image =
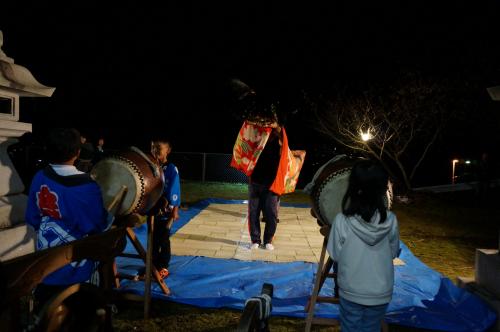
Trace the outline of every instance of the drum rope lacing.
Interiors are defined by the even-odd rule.
[[[147,162],[151,169],[155,178],[157,178],[160,176],[160,172],[159,167],[152,162],[147,156],[147,155],[143,153],[140,149],[134,146],[131,146],[130,149],[138,154]]]

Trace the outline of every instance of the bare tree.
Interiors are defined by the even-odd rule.
[[[315,101],[309,100],[315,115],[317,129],[347,148],[376,158],[384,165],[393,178],[397,178],[401,180],[407,190],[411,189],[413,179],[417,170],[433,145],[451,119],[462,114],[463,106],[461,102],[463,95],[455,88],[451,82],[426,80],[413,76],[410,80],[398,81],[395,85],[382,88],[374,88],[369,91],[357,96],[349,96],[345,93],[339,93],[334,97],[320,98]]]

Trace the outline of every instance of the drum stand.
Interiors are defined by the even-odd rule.
[[[339,325],[340,323],[338,319],[328,318],[322,318],[314,317],[314,314],[316,303],[327,303],[338,304],[339,302],[337,275],[338,268],[337,263],[330,257],[328,257],[325,263],[327,245],[331,227],[328,225],[321,228],[320,232],[324,237],[322,248],[314,285],[313,292],[305,307],[305,311],[307,311],[306,326],[305,331],[310,332],[312,324],[331,325]],[[319,296],[322,287],[327,278],[333,278],[334,282],[334,292],[333,296]],[[388,326],[383,320],[381,323],[381,330],[384,332],[388,332]]]
[[[339,302],[337,280],[337,265],[329,256],[327,259],[325,264],[326,251],[328,240],[328,236],[330,232],[330,226],[323,226],[320,230],[320,232],[324,237],[322,248],[314,285],[313,292],[305,307],[305,311],[307,311],[306,325],[305,332],[310,332],[312,324],[333,325],[339,325],[339,321],[337,319],[319,318],[314,317],[314,314],[316,303],[331,303],[338,304]],[[333,296],[319,296],[319,294],[323,285],[327,278],[333,278],[335,286]],[[330,272],[333,266],[333,273]]]
[[[151,304],[151,286],[152,276],[158,284],[165,295],[170,295],[170,290],[156,268],[152,263],[153,243],[154,216],[148,214],[147,219],[147,252],[143,247],[137,237],[132,227],[127,227],[126,232],[127,236],[130,240],[138,254],[123,254],[120,256],[135,258],[139,258],[144,261],[146,270],[145,273],[144,308],[144,318],[148,320]],[[133,280],[137,280],[137,278],[133,278]]]
[[[128,254],[124,253],[120,254],[121,257],[138,258],[142,259],[145,265],[146,270],[145,273],[144,307],[144,318],[148,320],[151,306],[151,286],[152,276],[158,284],[165,295],[170,295],[170,290],[156,268],[152,265],[153,243],[154,216],[148,214],[147,219],[147,252],[138,239],[132,227],[126,227],[126,235],[133,245],[137,253],[138,254]],[[127,190],[126,186],[122,186],[122,188],[115,198],[110,204],[107,211],[110,211],[116,207],[122,200]],[[137,277],[125,275],[119,275],[116,270],[116,263],[115,266],[115,286],[119,289],[119,277],[138,281]]]

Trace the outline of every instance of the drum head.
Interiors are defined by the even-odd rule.
[[[313,181],[309,186],[313,187],[310,192],[313,205],[313,209],[319,221],[325,224],[332,224],[337,214],[342,212],[342,202],[348,187],[351,170],[355,163],[361,159],[353,158],[341,155],[334,158],[321,167],[314,176]],[[392,184],[389,182],[387,193],[384,198],[387,208],[391,210],[392,202]]]
[[[349,181],[348,182],[351,168],[345,168],[328,178],[323,184],[321,192],[318,198],[318,203],[320,211],[320,215],[324,222],[331,224],[338,213],[342,212],[342,201],[348,187]]]
[[[116,216],[131,214],[136,209],[140,201],[142,186],[140,179],[140,173],[136,170],[125,160],[114,158],[108,158],[97,163],[92,170],[91,174],[93,178],[99,185],[101,187],[105,209],[106,209],[123,187],[121,186],[126,186],[127,190],[122,202],[116,212]]]

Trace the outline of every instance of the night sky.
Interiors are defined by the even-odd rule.
[[[264,5],[253,2],[174,4],[163,5],[129,1],[122,1],[112,6],[100,1],[82,1],[62,6],[48,3],[1,5],[0,28],[4,33],[4,52],[18,63],[27,67],[41,83],[58,88],[51,99],[22,99],[22,120],[32,122],[35,134],[56,126],[74,126],[92,138],[105,135],[108,146],[121,146],[151,135],[163,134],[172,140],[177,151],[231,152],[236,134],[241,124],[229,105],[228,79],[236,77],[253,87],[259,94],[268,96],[290,110],[286,125],[292,147],[308,149],[311,160],[321,158],[319,150],[332,149],[335,145],[316,133],[310,114],[301,101],[302,93],[327,94],[339,86],[347,85],[365,89],[371,85],[388,83],[403,72],[416,71],[425,76],[468,81],[480,107],[447,131],[424,165],[422,174],[445,174],[449,167],[447,160],[454,157],[477,158],[482,150],[498,151],[498,134],[500,106],[489,99],[485,87],[500,85],[500,1],[415,1],[396,5],[374,1],[331,1],[316,5],[302,2],[296,5],[275,2]]]

